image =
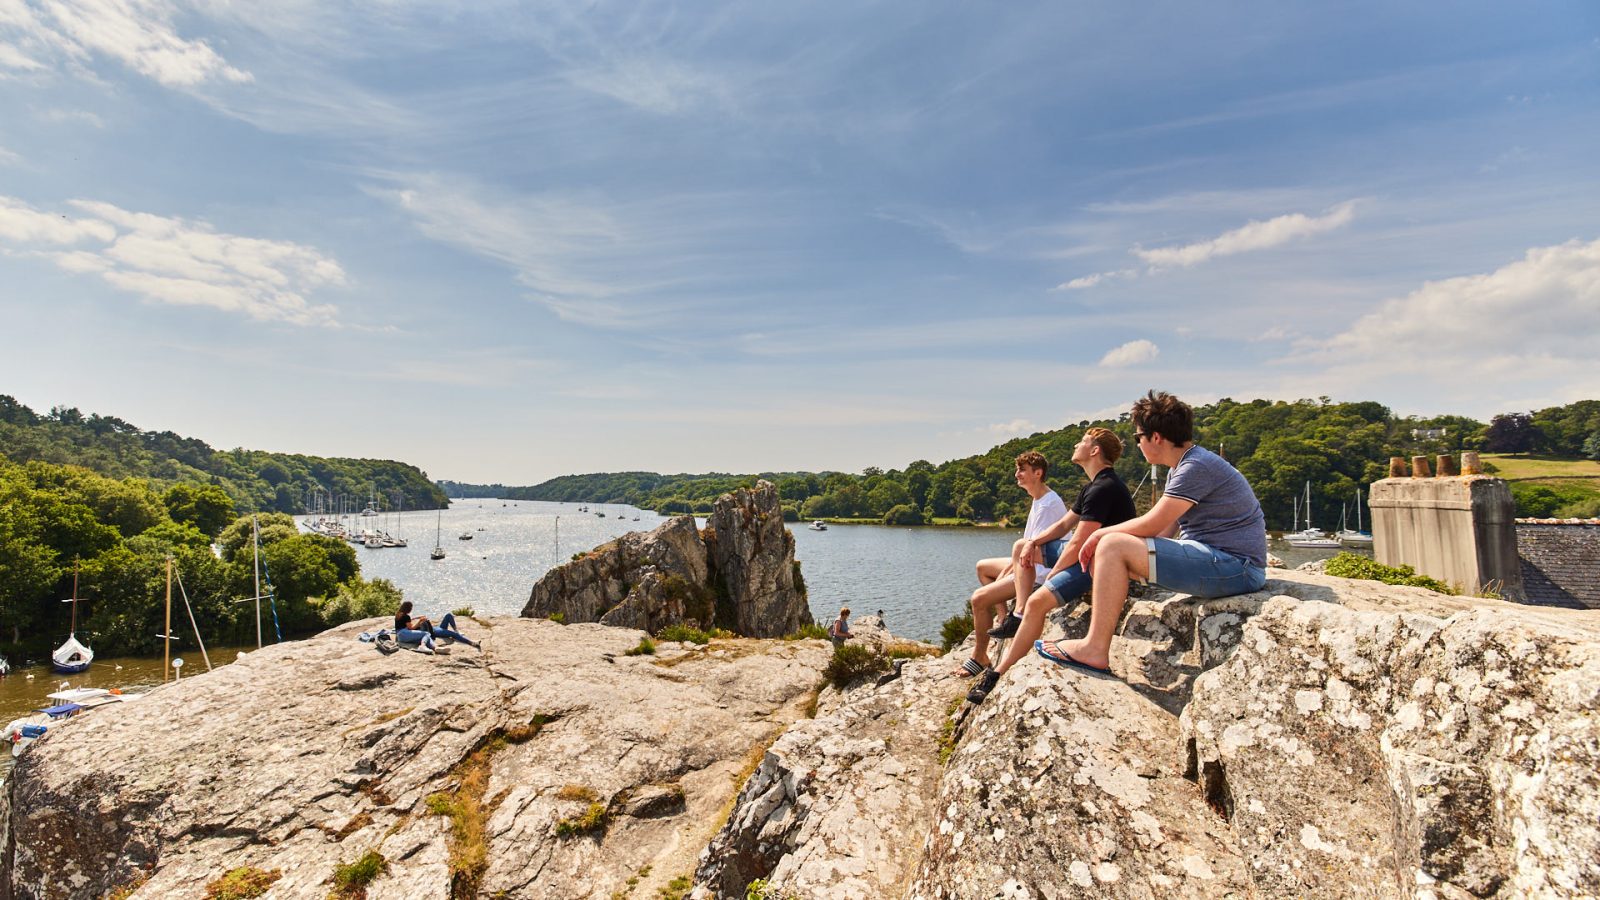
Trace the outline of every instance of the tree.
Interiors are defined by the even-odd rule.
[[[173,486],[161,498],[172,521],[194,525],[201,533],[214,538],[225,527],[234,520],[235,515],[233,502],[226,492],[214,485],[199,485],[184,483]]]
[[[1535,428],[1530,414],[1522,413],[1509,413],[1493,416],[1486,434],[1485,450],[1492,453],[1527,453],[1533,450],[1538,439],[1538,434]]]

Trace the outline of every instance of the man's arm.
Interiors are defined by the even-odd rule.
[[[1014,567],[1025,561],[1031,561],[1039,558],[1037,547],[1041,544],[1060,538],[1078,525],[1080,518],[1078,513],[1069,510],[1065,515],[1029,539],[1025,539],[1016,546],[1012,561]]]
[[[1095,548],[1106,533],[1125,533],[1140,537],[1164,537],[1175,533],[1179,519],[1195,504],[1191,501],[1165,494],[1150,511],[1143,515],[1116,525],[1099,529],[1092,535],[1088,537],[1077,553],[1087,572],[1090,568]]]

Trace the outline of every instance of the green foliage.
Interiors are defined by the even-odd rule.
[[[281,870],[276,869],[268,871],[253,867],[245,866],[230,870],[219,878],[207,884],[206,889],[205,900],[247,900],[263,895],[282,875]]]
[[[563,612],[558,611],[550,614],[547,618],[548,620],[557,624],[564,625],[566,621],[566,618]]]
[[[352,580],[338,584],[334,594],[320,603],[319,612],[323,623],[329,627],[347,622],[376,617],[394,615],[403,598],[401,590],[386,579],[363,580],[358,576]]]
[[[1327,561],[1325,572],[1330,575],[1354,579],[1373,580],[1388,584],[1416,586],[1426,588],[1444,594],[1458,593],[1452,587],[1428,576],[1418,575],[1412,567],[1403,565],[1396,567],[1381,564],[1370,558],[1346,552],[1342,552]]]
[[[825,627],[814,623],[803,624],[796,632],[784,636],[783,640],[790,641],[808,639],[828,640],[829,636]]]
[[[831,658],[823,673],[825,678],[837,688],[842,689],[859,678],[888,671],[890,663],[887,658],[863,645],[856,643],[846,643],[835,647]]]
[[[766,880],[757,878],[751,881],[747,886],[745,900],[767,900],[767,893],[770,886]]]
[[[883,524],[888,525],[914,526],[927,524],[920,508],[909,504],[900,504],[889,509],[884,515]]]
[[[1509,486],[1516,504],[1516,515],[1523,517],[1543,518],[1554,517],[1589,517],[1594,515],[1593,510],[1600,506],[1600,479],[1551,479],[1550,480],[1510,481]]]
[[[658,889],[658,900],[684,900],[693,886],[692,880],[687,874],[673,878],[666,886]]]
[[[973,631],[974,625],[972,616],[970,612],[948,618],[941,626],[941,645],[943,650],[947,652],[962,643]]]
[[[235,506],[228,494],[216,485],[181,483],[170,488],[161,498],[172,521],[192,525],[209,538],[215,537],[225,527],[235,520]]]
[[[706,645],[712,637],[704,631],[682,624],[672,624],[658,631],[656,637],[663,641],[693,643],[699,645]]]
[[[334,890],[331,897],[352,897],[365,896],[365,888],[380,875],[388,871],[388,862],[377,850],[368,850],[361,857],[350,863],[343,863],[336,865],[333,874]]]
[[[644,636],[634,648],[625,651],[624,656],[653,655],[656,650],[656,646],[653,640],[648,636]]]
[[[474,608],[470,606],[463,606],[452,610],[452,614],[458,618],[467,618],[472,617],[476,614]]]
[[[568,837],[595,832],[604,828],[608,817],[605,804],[593,801],[580,815],[560,820],[555,829],[558,837]]]

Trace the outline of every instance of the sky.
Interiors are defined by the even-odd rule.
[[[1200,404],[1222,398],[1379,400],[1400,414],[1494,416],[1600,396],[1600,3],[1574,2],[1120,3],[811,2],[807,3],[233,2],[226,0],[0,0],[0,390],[41,411],[67,405],[231,447],[407,461],[440,479],[518,484],[595,471],[732,472],[889,468],[980,453],[1003,440],[1119,412],[1152,387]]]

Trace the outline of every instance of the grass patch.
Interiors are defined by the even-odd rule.
[[[452,610],[452,614],[458,618],[469,618],[475,616],[475,611],[473,607],[469,606],[464,606],[459,608]]]
[[[656,636],[663,641],[693,643],[701,646],[709,643],[711,636],[704,631],[681,624],[674,624],[661,629]]]
[[[130,882],[112,891],[106,895],[105,900],[126,900],[130,897],[148,882],[150,876],[142,875]]]
[[[682,875],[673,879],[665,886],[658,889],[658,900],[684,900],[693,886],[691,877],[687,875]]]
[[[884,672],[890,668],[890,662],[886,657],[860,644],[847,643],[835,647],[833,654],[823,674],[836,688],[843,689],[852,682],[863,677]]]
[[[828,640],[829,636],[825,627],[814,623],[800,625],[798,630],[783,637],[784,641],[792,641],[809,639]]]
[[[972,632],[974,628],[972,616],[969,612],[965,614],[954,616],[946,620],[941,626],[941,645],[944,652],[948,652],[963,642]]]
[[[329,896],[329,900],[341,900],[345,898],[352,900],[362,900],[366,895],[366,887],[380,875],[388,871],[388,861],[375,850],[368,850],[354,862],[335,865],[333,876],[334,889]]]
[[[957,697],[947,706],[947,717],[941,728],[938,749],[938,759],[941,766],[945,765],[955,750],[957,742],[955,714],[965,698]]]
[[[282,875],[281,870],[275,869],[270,871],[248,866],[231,869],[219,878],[207,884],[206,889],[205,900],[247,900],[263,895]]]
[[[1515,502],[1517,516],[1535,518],[1589,518],[1600,515],[1600,479],[1576,478],[1541,478],[1510,482],[1509,486]]]
[[[1456,590],[1449,585],[1427,576],[1417,574],[1411,566],[1387,566],[1367,557],[1346,552],[1342,552],[1327,561],[1325,574],[1344,578],[1377,581],[1388,584],[1421,587],[1444,594],[1457,594]]]
[[[341,841],[358,831],[372,824],[373,820],[370,814],[364,811],[354,816],[341,828],[333,834],[336,840]]]
[[[647,635],[642,638],[637,646],[624,652],[625,656],[655,655],[656,650],[656,646],[653,640]]]
[[[918,658],[941,655],[941,651],[931,646],[909,641],[895,641],[887,645],[884,654],[889,660]]]
[[[554,612],[547,616],[547,620],[555,623],[564,625],[566,622],[566,618],[563,612]]]
[[[459,785],[453,792],[442,791],[429,795],[424,803],[431,814],[447,816],[451,821],[450,847],[451,895],[454,900],[467,900],[477,895],[477,886],[488,863],[485,824],[493,806],[484,802],[490,776],[493,756],[511,744],[520,744],[534,737],[550,719],[539,714],[528,724],[494,734],[486,740],[455,768],[447,779]]]
[[[561,800],[591,803],[598,799],[597,792],[586,786],[574,784],[567,784],[558,790],[556,797]]]
[[[1566,478],[1600,478],[1600,461],[1535,455],[1527,456],[1503,454],[1482,454],[1479,459],[1492,465],[1497,475],[1509,481],[1537,478],[1559,477]]]
[[[606,805],[599,802],[591,802],[580,815],[560,820],[556,826],[555,832],[558,837],[568,837],[596,832],[604,828],[608,818]]]

